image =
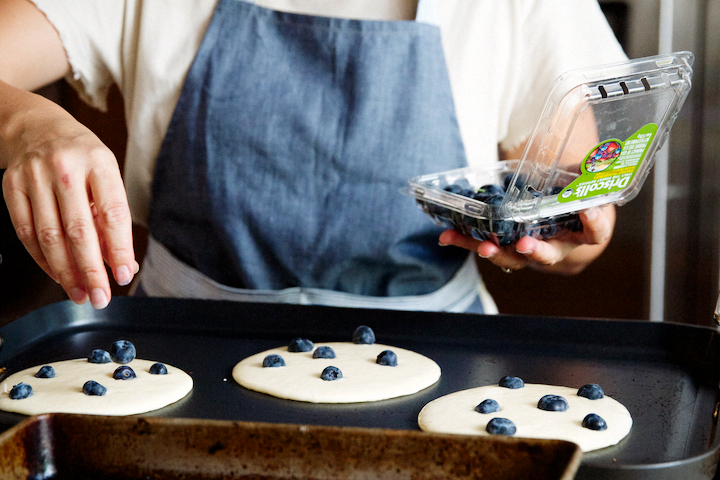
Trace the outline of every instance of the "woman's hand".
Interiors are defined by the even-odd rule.
[[[569,275],[580,273],[602,253],[612,237],[615,221],[615,208],[610,205],[599,208],[593,208],[579,213],[584,230],[565,235],[556,239],[542,240],[527,236],[520,239],[515,245],[500,247],[489,241],[480,241],[453,230],[448,230],[442,233],[439,239],[440,245],[453,245],[473,251],[508,272],[528,267],[545,272]]]
[[[118,284],[129,284],[139,267],[134,256],[130,212],[117,161],[111,151],[90,131],[59,106],[45,98],[0,82],[0,167],[7,167],[3,180],[3,194],[17,235],[33,258],[44,271],[59,283],[74,302],[81,304],[89,299],[95,308],[104,308],[112,297],[104,261],[109,265]]]
[[[55,103],[29,92],[68,75],[70,67],[60,36],[45,16],[33,3],[23,0],[0,0],[0,169],[7,169],[3,177],[3,193],[16,232],[28,251],[44,271],[61,284],[71,299],[77,303],[84,303],[89,299],[96,308],[103,308],[110,300],[111,291],[104,260],[108,263],[117,282],[122,285],[129,283],[139,268],[134,256],[130,214],[117,162],[114,156],[96,136]]]

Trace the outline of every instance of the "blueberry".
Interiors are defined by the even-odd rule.
[[[279,355],[275,354],[270,354],[263,359],[263,367],[270,368],[281,367],[285,366],[285,362],[283,358]]]
[[[376,361],[377,364],[385,366],[393,366],[391,367],[397,366],[397,357],[395,353],[389,350],[385,350],[378,355]]]
[[[484,200],[481,200],[485,203],[489,205],[497,206],[501,205],[504,198],[504,195],[491,194],[489,195],[484,195]]]
[[[591,413],[584,418],[582,422],[582,426],[589,429],[598,431],[607,430],[607,425],[604,419],[597,414]]]
[[[495,220],[491,222],[492,232],[496,234],[499,246],[508,246],[514,241],[516,237],[515,232],[516,222],[509,220]]]
[[[471,189],[471,187],[469,181],[465,178],[458,178],[454,183],[454,185],[462,189],[467,190]]]
[[[37,378],[54,378],[55,376],[55,372],[52,366],[47,365],[42,367],[41,367],[39,371],[34,375]]]
[[[538,402],[537,407],[542,410],[549,411],[553,411],[562,412],[566,411],[569,407],[567,400],[561,396],[555,395],[544,395]]]
[[[563,226],[567,230],[573,232],[578,232],[583,231],[583,225],[578,215],[576,214],[572,214],[566,217],[566,220]]]
[[[577,395],[583,397],[587,398],[591,400],[595,400],[600,399],[604,397],[604,391],[599,385],[595,384],[587,384],[578,389]]]
[[[502,186],[495,184],[487,184],[489,185],[484,185],[477,190],[480,192],[487,194],[501,195],[501,196],[505,194],[505,190]]]
[[[159,375],[164,375],[169,374],[165,365],[161,363],[155,363],[149,368],[149,372],[150,374]]]
[[[544,239],[549,239],[555,237],[558,231],[558,228],[555,220],[551,218],[548,218],[541,223],[540,233]]]
[[[503,195],[500,195],[493,193],[476,192],[471,198],[489,205],[500,205],[503,199]]]
[[[130,342],[126,340],[120,340],[115,342],[112,346],[110,351],[110,355],[112,359],[115,363],[124,364],[130,363],[135,359],[136,353],[136,349],[134,345]]]
[[[515,185],[516,189],[522,190],[527,182],[527,177],[525,174],[519,173]],[[514,174],[510,173],[505,176],[503,182],[506,192],[510,184]]]
[[[12,387],[9,393],[9,398],[15,400],[24,399],[29,397],[33,395],[33,390],[31,386],[22,382]]]
[[[332,381],[337,380],[343,378],[342,373],[339,368],[332,366],[327,366],[322,372],[320,378],[326,381]]]
[[[106,394],[107,389],[96,381],[91,380],[86,382],[83,386],[83,394],[91,396],[102,396]]]
[[[327,358],[331,359],[337,357],[334,351],[331,347],[325,346],[320,346],[314,351],[312,356],[314,359]]]
[[[479,404],[475,407],[475,411],[484,414],[492,413],[500,411],[500,407],[497,401],[490,399],[486,399]]]
[[[292,340],[288,346],[288,351],[296,353],[299,352],[306,352],[310,351],[314,348],[314,344],[310,340],[301,338],[296,338]]]
[[[450,193],[458,194],[462,194],[463,190],[464,189],[460,186],[456,184],[451,184],[444,187],[443,190]]]
[[[486,431],[491,434],[496,434],[509,436],[513,436],[517,431],[516,427],[514,423],[508,419],[504,418],[496,417],[489,421],[486,427]]]
[[[521,229],[519,229],[518,234],[520,237],[525,236],[529,236],[533,238],[539,238],[544,224],[539,221],[534,221],[530,223],[521,224]]]
[[[471,229],[480,228],[484,225],[484,220],[468,215],[456,213],[455,223],[459,225],[462,230],[466,226],[470,227]]]
[[[506,192],[508,188],[509,187],[513,177],[513,174],[511,173],[505,176],[503,180],[503,185]]]
[[[518,377],[506,376],[499,381],[499,386],[512,389],[524,388],[524,383],[522,379]]]
[[[426,204],[427,212],[432,215],[442,217],[448,217],[452,214],[450,210],[442,206],[434,204]]]
[[[473,228],[469,233],[474,238],[481,241],[487,241],[492,239],[491,234],[490,236],[489,228],[486,221],[478,219],[477,225],[478,224],[477,228]]]
[[[486,199],[493,195],[487,194],[483,192],[475,192],[469,197],[471,198],[478,201],[485,203],[487,203]]]
[[[556,195],[560,193],[564,188],[565,187],[559,186],[554,186],[550,189],[549,194],[552,195]]]
[[[130,380],[136,378],[136,374],[130,367],[126,366],[119,366],[114,372],[112,377],[116,380]]]
[[[352,339],[353,343],[358,344],[375,344],[375,336],[373,331],[369,326],[361,325],[354,331]]]
[[[88,358],[88,362],[91,363],[101,364],[108,363],[112,362],[110,355],[106,350],[97,349],[92,351],[91,355]]]

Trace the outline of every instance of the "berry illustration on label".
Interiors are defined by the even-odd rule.
[[[599,144],[586,158],[584,164],[586,172],[599,172],[608,168],[618,157],[622,151],[622,146],[620,142],[616,140],[612,140]]]

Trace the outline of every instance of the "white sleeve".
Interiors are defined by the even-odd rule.
[[[121,49],[123,22],[126,17],[127,2],[119,0],[31,0],[45,15],[58,32],[61,38],[71,66],[71,71],[66,80],[78,91],[81,98],[91,105],[102,110],[106,110],[106,100],[108,91],[113,83],[120,83],[121,63]]]
[[[513,64],[517,70],[511,80],[513,88],[511,95],[513,99],[506,129],[507,134],[501,141],[501,147],[508,148],[516,146],[527,139],[536,122],[551,84],[560,75],[570,70],[621,61],[627,58],[608,23],[596,0],[533,0],[527,6],[519,32],[521,42],[517,51],[522,53]]]

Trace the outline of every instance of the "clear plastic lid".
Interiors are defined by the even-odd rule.
[[[551,88],[542,112],[509,185],[500,210],[503,216],[519,221],[530,221],[537,218],[559,215],[609,203],[623,204],[637,195],[654,162],[657,153],[665,141],[691,87],[693,54],[688,51],[654,56],[599,67],[568,72],[557,79]],[[573,179],[568,183],[568,171]]]

